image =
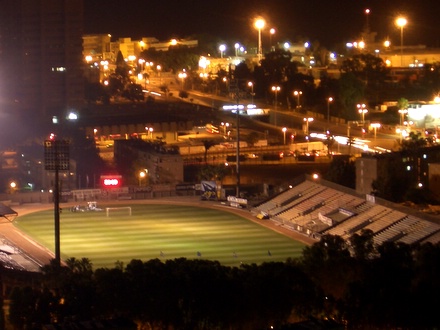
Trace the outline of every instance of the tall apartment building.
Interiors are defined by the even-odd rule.
[[[5,104],[13,104],[32,118],[50,118],[54,116],[62,117],[68,111],[79,108],[83,103],[84,95],[83,60],[82,53],[83,18],[83,0],[0,0],[0,100]]]

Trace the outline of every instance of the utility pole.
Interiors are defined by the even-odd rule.
[[[236,130],[237,134],[236,159],[236,197],[239,198],[240,196],[240,124],[239,103],[239,90],[237,85],[236,94],[236,102],[237,106],[236,115],[236,126],[237,124]]]
[[[240,196],[240,123],[239,102],[240,91],[239,88],[239,82],[237,78],[236,80],[234,75],[235,71],[235,65],[230,65],[229,69],[230,79],[229,92],[234,94],[236,102],[236,160],[236,197],[239,198]]]

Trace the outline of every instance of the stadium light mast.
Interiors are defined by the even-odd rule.
[[[69,145],[67,141],[63,140],[56,140],[55,134],[51,134],[49,140],[46,140],[44,144],[45,169],[49,171],[54,171],[55,175],[53,195],[54,205],[54,223],[55,245],[55,262],[57,267],[61,267],[60,231],[60,208],[59,206],[60,202],[59,179],[59,171],[69,171]]]

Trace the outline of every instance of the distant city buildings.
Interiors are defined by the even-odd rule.
[[[120,38],[113,42],[110,34],[83,35],[83,48],[82,53],[88,69],[85,73],[89,81],[96,81],[103,82],[109,74],[114,71],[116,59],[120,51],[125,60],[134,67],[138,67],[147,72],[151,67],[152,63],[142,56],[142,52],[147,50],[164,51],[169,51],[170,47],[177,46],[181,46],[193,48],[198,46],[198,40],[173,39],[166,41],[160,41],[153,37],[143,37],[139,40],[134,40],[130,37]]]
[[[130,37],[120,38],[114,41],[113,42],[110,34],[95,34],[93,35],[83,35],[83,54],[84,58],[89,57],[90,60],[104,60],[115,61],[119,51],[121,52],[124,58],[128,59],[132,58],[139,59],[142,52],[146,50],[168,51],[170,47],[177,46],[184,46],[190,48],[198,47],[198,40],[174,39],[166,41],[160,41],[153,37],[143,37],[139,40],[134,40]]]

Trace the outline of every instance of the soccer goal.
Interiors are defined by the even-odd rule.
[[[107,217],[114,216],[127,216],[125,215],[131,216],[132,214],[132,208],[129,206],[125,206],[127,207],[107,207],[106,210],[106,215]]]

